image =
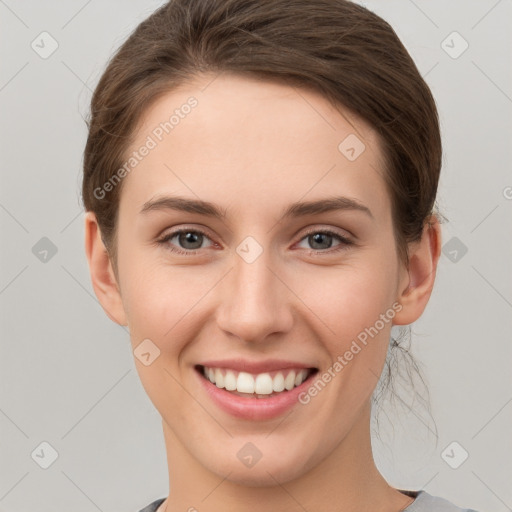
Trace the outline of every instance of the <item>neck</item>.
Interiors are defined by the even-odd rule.
[[[397,512],[407,507],[414,499],[389,486],[375,465],[371,447],[370,422],[370,405],[368,405],[350,431],[331,453],[312,469],[293,480],[281,484],[277,475],[272,475],[275,485],[252,487],[234,482],[205,468],[185,449],[164,420],[163,425],[169,471],[169,496],[157,512],[193,511],[206,509],[210,512],[228,512],[232,511],[257,512],[264,510],[278,510],[282,512],[328,512],[373,510],[371,512]]]

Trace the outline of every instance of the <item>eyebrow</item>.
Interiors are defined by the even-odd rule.
[[[361,211],[374,220],[374,217],[370,209],[358,201],[347,197],[337,196],[313,201],[293,203],[287,207],[282,215],[282,218],[295,218],[310,215],[315,215],[327,212],[341,210],[350,210]],[[199,214],[211,217],[222,219],[226,218],[226,210],[221,208],[210,202],[177,196],[165,196],[152,199],[146,202],[139,213],[146,213],[151,211],[168,210],[173,210]]]

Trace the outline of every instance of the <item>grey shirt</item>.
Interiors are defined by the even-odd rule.
[[[413,491],[399,490],[408,496],[416,498],[406,509],[401,512],[477,512],[472,509],[464,509],[459,507],[443,498],[430,495],[430,494],[423,490]],[[138,512],[156,512],[158,508],[165,500],[164,497],[153,502]]]

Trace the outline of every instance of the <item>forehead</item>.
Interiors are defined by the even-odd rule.
[[[379,139],[374,129],[363,120],[346,109],[334,106],[319,93],[276,82],[258,80],[223,73],[219,75],[203,75],[159,97],[144,113],[127,156],[147,145],[144,157],[139,157],[125,179],[121,202],[130,196],[130,204],[140,205],[158,193],[177,193],[213,201],[225,206],[234,205],[249,211],[254,204],[269,208],[278,203],[293,202],[308,194],[309,200],[322,195],[344,194],[374,204],[374,208],[386,210],[390,207],[383,179],[383,161]]]

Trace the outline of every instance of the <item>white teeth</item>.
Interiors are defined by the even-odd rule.
[[[251,374],[244,372],[240,372],[237,379],[237,391],[245,393],[254,393],[254,386],[255,384],[253,376]]]
[[[224,383],[225,389],[229,391],[233,391],[237,389],[237,378],[233,372],[229,370],[228,370],[224,378]]]
[[[236,372],[232,370],[222,370],[218,368],[211,368],[203,367],[203,372],[204,376],[219,388],[224,388],[229,391],[235,391],[241,393],[255,394],[260,398],[287,390],[289,391],[298,386],[308,377],[309,373],[307,369],[284,371],[278,371],[272,379],[270,373],[263,373],[255,375],[245,372]]]
[[[267,373],[257,375],[255,382],[255,387],[254,392],[258,394],[271,394],[273,391],[273,381],[268,373]]]
[[[285,382],[283,374],[281,372],[277,373],[273,380],[273,391],[276,392],[280,392],[284,390],[285,388]]]
[[[285,389],[290,390],[294,388],[295,384],[295,372],[293,371],[291,371],[287,376],[284,381]]]
[[[294,383],[296,387],[297,386],[300,385],[305,379],[307,375],[307,370],[304,369],[300,371],[296,375]]]
[[[224,377],[220,369],[216,369],[215,372],[215,382],[216,386],[220,388],[224,388]]]

